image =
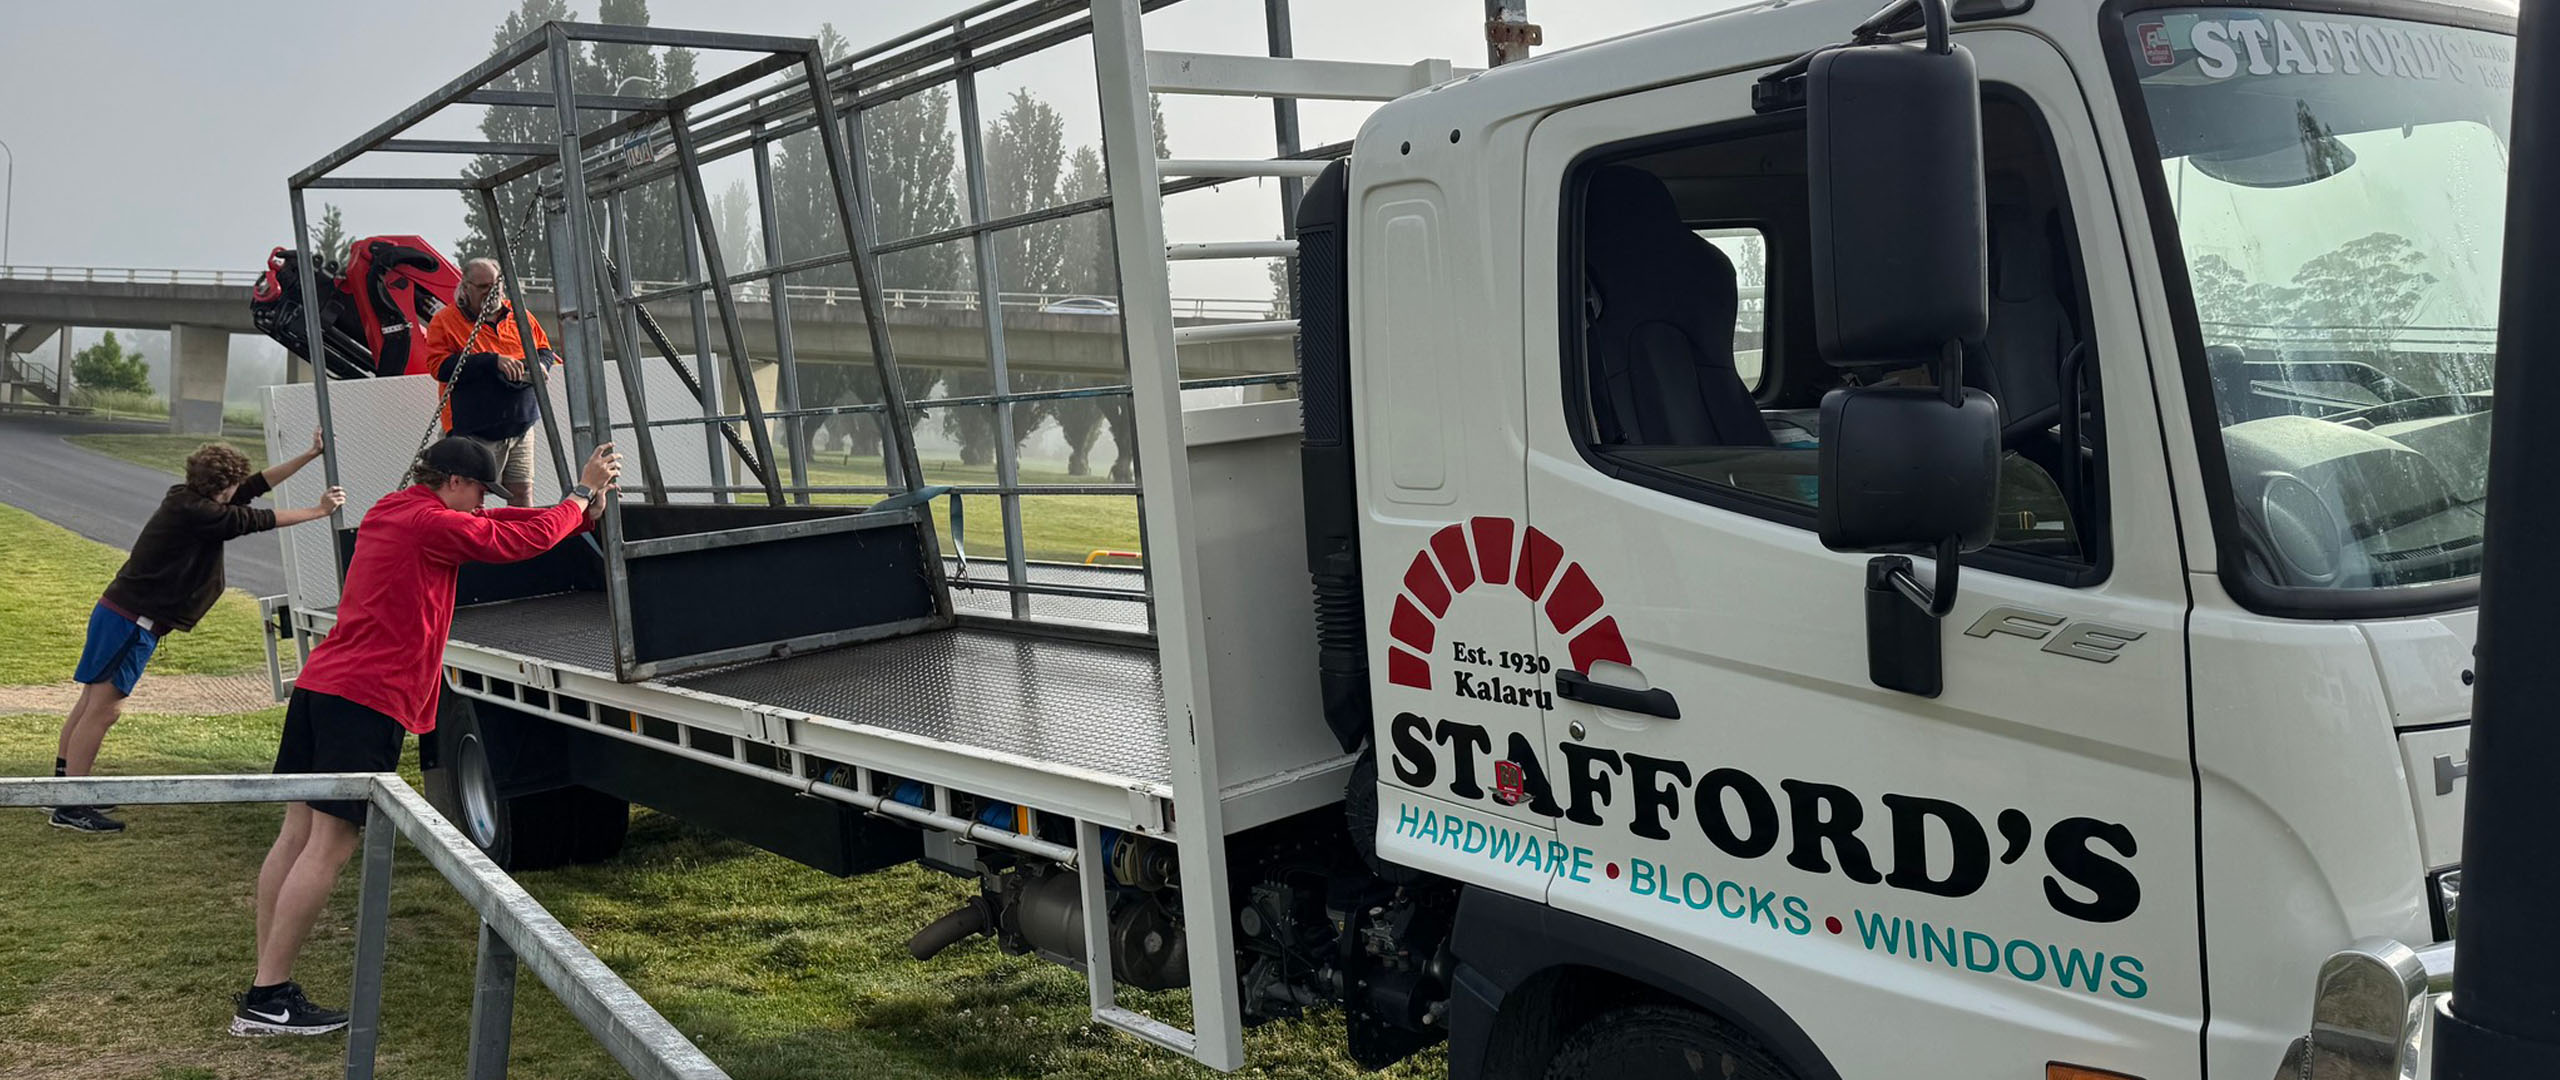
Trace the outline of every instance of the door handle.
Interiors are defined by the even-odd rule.
[[[1679,719],[1681,714],[1675,696],[1660,688],[1637,690],[1599,682],[1580,672],[1567,669],[1555,673],[1560,693],[1564,698],[1600,707],[1651,715],[1668,719]]]

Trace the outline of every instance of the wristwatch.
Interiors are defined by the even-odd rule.
[[[593,489],[584,483],[576,483],[569,492],[570,496],[582,499],[591,503],[595,502],[596,495]]]

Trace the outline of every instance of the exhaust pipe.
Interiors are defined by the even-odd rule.
[[[975,899],[927,925],[912,936],[907,944],[907,950],[916,961],[930,960],[943,951],[969,937],[990,931],[992,922],[987,904],[983,899]]]

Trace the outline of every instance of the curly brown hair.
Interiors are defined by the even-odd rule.
[[[206,443],[188,456],[185,468],[186,486],[200,496],[212,499],[224,490],[245,480],[254,470],[248,459],[236,449],[220,443]]]

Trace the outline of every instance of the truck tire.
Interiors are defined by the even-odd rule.
[[[1794,1075],[1758,1045],[1712,1017],[1691,1009],[1658,1005],[1623,1008],[1597,1016],[1570,1035],[1547,1067],[1546,1080],[1798,1080]]]
[[[503,780],[492,766],[488,733],[476,709],[449,696],[438,719],[436,764],[422,771],[428,801],[501,868],[512,872],[549,868],[573,862],[598,861],[619,853],[627,830],[628,803],[579,786],[517,795],[503,795]]]

